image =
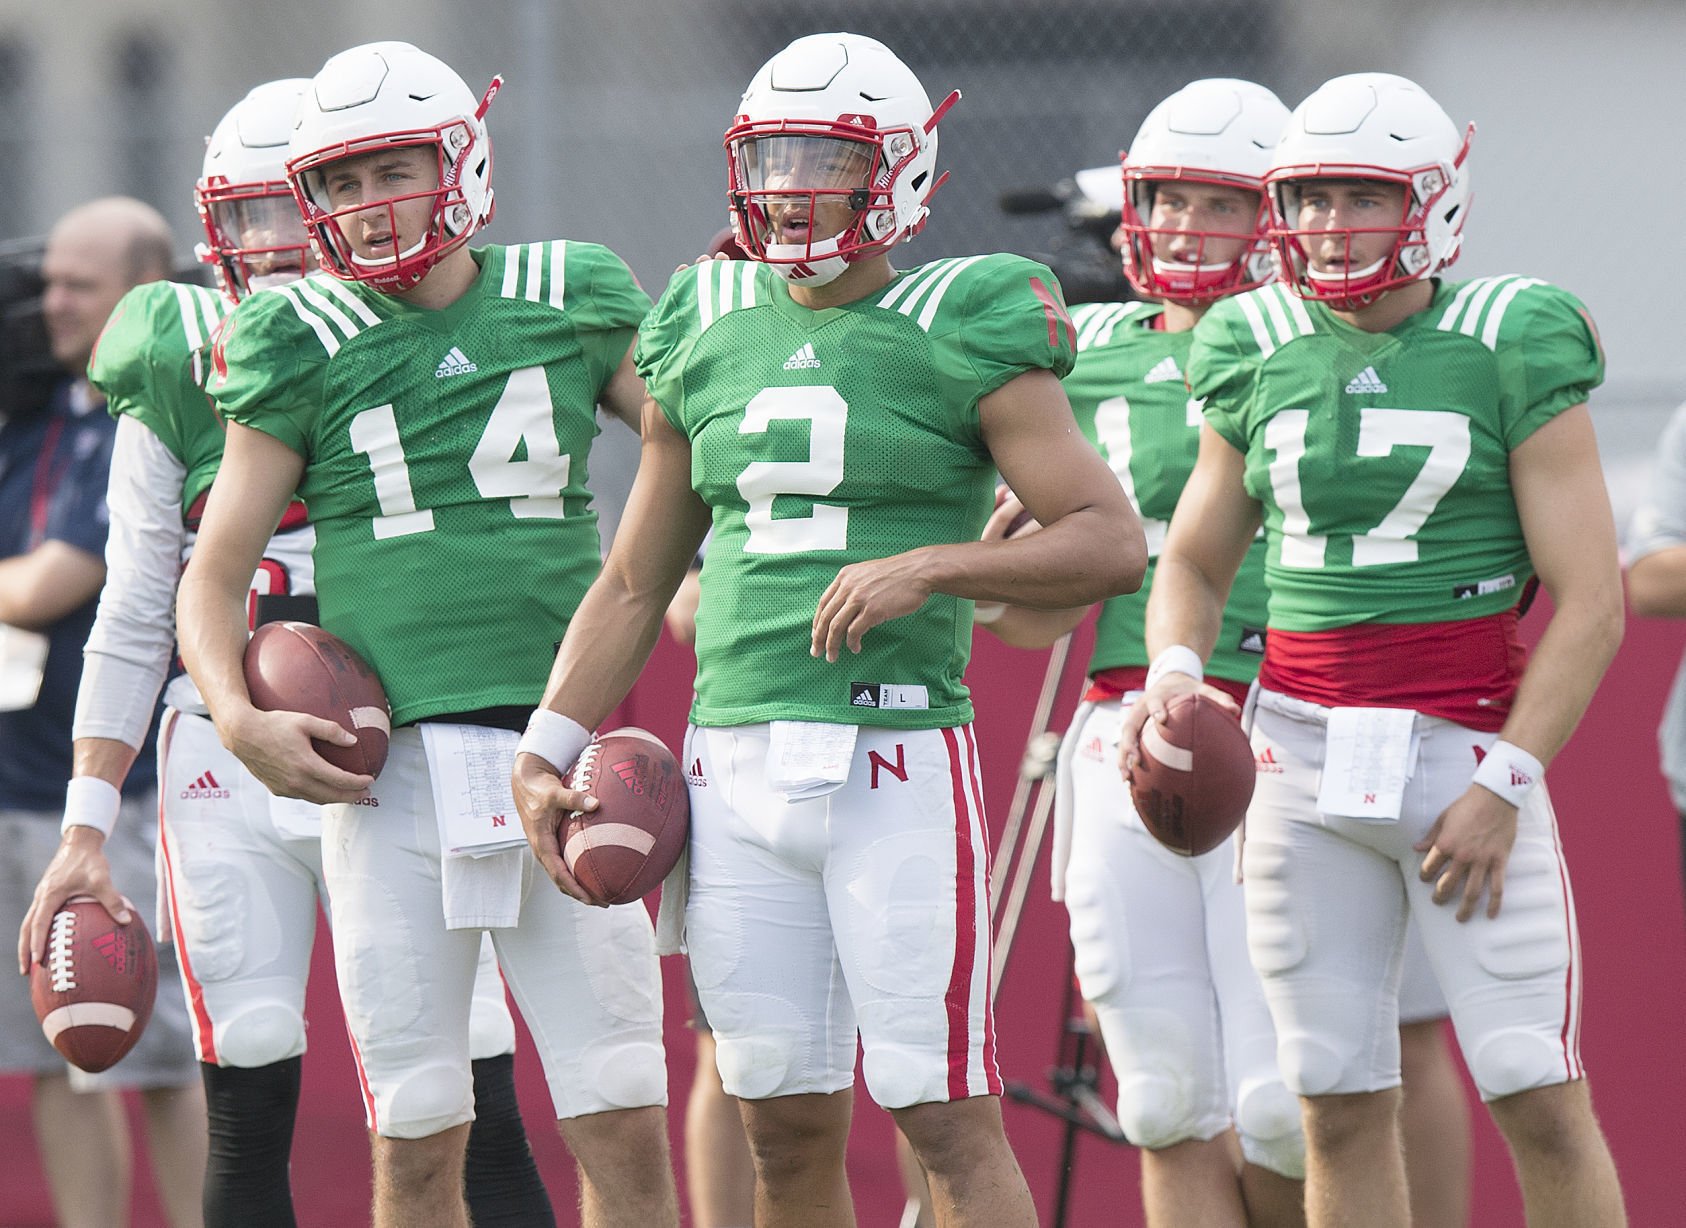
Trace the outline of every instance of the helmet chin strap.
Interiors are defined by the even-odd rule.
[[[769,243],[765,245],[765,262],[769,264],[787,281],[807,287],[818,287],[831,283],[849,267],[849,260],[838,252],[838,240],[834,237],[817,244],[777,244]]]
[[[1178,262],[1166,262],[1155,256],[1152,261],[1154,272],[1163,277],[1173,277],[1192,275],[1197,277],[1222,273],[1232,268],[1234,261],[1208,264],[1190,264]]]
[[[362,268],[374,268],[387,265],[396,265],[420,252],[428,241],[428,236],[425,236],[410,248],[398,253],[395,257],[367,258],[359,256],[353,247],[349,254],[350,262]]]
[[[1306,272],[1308,277],[1316,282],[1326,284],[1347,283],[1367,280],[1380,272],[1392,258],[1392,255],[1383,257],[1371,265],[1359,270],[1342,270],[1338,272],[1319,272],[1307,263]]]

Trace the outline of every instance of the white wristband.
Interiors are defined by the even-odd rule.
[[[1180,673],[1192,677],[1198,682],[1203,681],[1203,662],[1198,653],[1188,646],[1179,644],[1164,649],[1155,657],[1148,670],[1144,690],[1149,690],[1167,673]]]
[[[1493,743],[1487,750],[1472,776],[1472,783],[1480,785],[1514,806],[1520,807],[1534,787],[1543,779],[1543,766],[1535,756],[1514,744],[1501,740]]]
[[[121,801],[120,790],[104,779],[93,776],[75,776],[67,784],[64,816],[61,825],[61,834],[67,834],[71,827],[91,827],[109,837],[117,822]]]
[[[591,740],[591,734],[577,722],[562,714],[540,706],[532,714],[517,747],[517,754],[526,753],[533,754],[549,763],[558,773],[565,775]]]

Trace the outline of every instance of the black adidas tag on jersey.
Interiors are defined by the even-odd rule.
[[[875,683],[850,682],[850,705],[856,707],[866,707],[875,708],[879,707],[880,685]]]

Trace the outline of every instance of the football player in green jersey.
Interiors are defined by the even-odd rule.
[[[497,778],[509,772],[519,722],[540,694],[552,650],[600,563],[586,467],[599,404],[630,423],[644,402],[630,347],[649,301],[620,260],[601,246],[565,241],[470,249],[468,239],[492,217],[491,144],[484,117],[497,83],[478,99],[447,65],[405,43],[374,43],[333,56],[308,86],[289,145],[288,176],[325,273],[250,295],[218,336],[210,389],[229,425],[226,449],[178,599],[183,653],[224,741],[275,793],[324,802],[323,860],[334,908],[336,965],[374,1144],[376,1225],[462,1228],[463,1147],[474,1112],[470,1087],[469,998],[483,931],[490,930],[507,980],[532,1028],[563,1133],[579,1165],[586,1224],[675,1225],[676,1201],[666,1150],[659,983],[649,920],[641,908],[591,910],[535,881],[524,847],[496,851],[506,802],[467,803],[443,778]],[[245,585],[269,532],[296,489],[316,526],[315,574],[322,625],[352,644],[384,681],[394,726],[387,765],[376,780],[338,770],[311,749],[311,737],[345,745],[353,736],[328,720],[253,708],[242,675]]]
[[[1174,854],[1153,838],[1136,814],[1115,762],[1122,713],[1142,690],[1149,662],[1141,626],[1154,566],[1142,592],[1113,598],[1101,607],[1087,691],[1067,730],[1059,761],[1054,888],[1069,910],[1079,984],[1096,1013],[1119,1084],[1118,1119],[1139,1152],[1148,1226],[1303,1224],[1304,1149],[1297,1102],[1277,1074],[1274,1034],[1257,975],[1249,964],[1234,839],[1195,859]],[[1123,159],[1122,251],[1125,275],[1146,301],[1087,304],[1072,311],[1079,357],[1064,383],[1080,427],[1109,463],[1143,518],[1151,556],[1157,554],[1181,488],[1194,464],[1201,408],[1184,384],[1193,327],[1214,301],[1273,279],[1262,179],[1289,112],[1272,92],[1249,81],[1211,79],[1193,82],[1161,102],[1146,117]],[[1238,701],[1244,697],[1265,646],[1264,542],[1252,545],[1226,605],[1209,677]],[[1077,625],[1085,610],[1055,612],[1003,607],[987,628],[1020,647],[1044,648]],[[1008,497],[985,535],[998,534],[1020,508]],[[1109,190],[1115,206],[1121,189],[1115,172]]]
[[[309,241],[283,170],[287,143],[306,81],[295,78],[258,85],[222,118],[208,140],[195,200],[207,234],[200,258],[214,267],[222,294],[172,282],[147,283],[126,294],[101,334],[89,375],[119,420],[108,501],[113,510],[105,589],[87,649],[75,725],[76,766],[61,849],[42,876],[19,944],[39,953],[48,920],[63,899],[85,892],[119,908],[101,833],[143,741],[174,652],[172,606],[182,559],[189,554],[223,447],[223,429],[203,391],[211,335],[234,304],[258,289],[293,282],[305,274]],[[168,925],[179,957],[209,1111],[210,1157],[203,1191],[204,1221],[213,1228],[294,1224],[288,1166],[305,1046],[305,990],[323,882],[319,807],[279,804],[220,742],[189,677],[170,678],[160,746],[160,861],[165,875]],[[488,942],[476,978],[471,1028],[476,1107],[466,1178],[467,1198],[483,1223],[553,1224],[548,1199],[526,1143],[513,1085],[514,1026]],[[276,617],[313,591],[310,527],[301,504],[292,505],[250,581],[253,618]]]
[[[1626,1221],[1617,1176],[1591,1107],[1579,1051],[1581,969],[1572,898],[1542,770],[1576,725],[1621,637],[1622,601],[1612,518],[1585,401],[1602,377],[1603,357],[1585,308],[1563,291],[1535,279],[1502,275],[1454,285],[1434,277],[1456,257],[1469,199],[1469,140],[1415,84],[1381,73],[1328,81],[1293,113],[1266,180],[1286,282],[1223,300],[1197,325],[1188,375],[1206,416],[1197,463],[1173,519],[1148,608],[1149,686],[1123,728],[1126,769],[1146,720],[1160,718],[1170,697],[1200,687],[1231,579],[1263,522],[1270,624],[1251,739],[1280,771],[1260,775],[1242,846],[1250,948],[1276,1024],[1282,1076],[1301,1095],[1307,1140],[1309,1222],[1404,1228],[1410,1215],[1399,1141],[1398,973],[1407,914],[1416,921],[1452,1014],[1466,1063],[1514,1153],[1530,1225],[1619,1225]],[[1531,662],[1515,635],[1520,606],[1538,578],[1555,607]]]
[[[741,1099],[757,1175],[758,1225],[852,1225],[844,1163],[858,1035],[873,1098],[892,1110],[930,1176],[940,1224],[1030,1225],[1035,1209],[1002,1132],[990,997],[985,837],[965,670],[974,599],[1064,608],[1136,587],[1146,560],[1140,529],[1117,483],[1077,430],[1057,378],[1070,366],[1073,335],[1052,274],[1017,256],[971,256],[897,273],[889,250],[922,227],[937,179],[935,126],[953,98],[933,109],[916,77],[884,45],[854,34],[819,34],[794,41],[754,76],[726,138],[734,226],[753,262],[706,261],[677,274],[642,329],[637,358],[649,388],[640,471],[609,562],[577,613],[517,759],[516,796],[535,852],[564,891],[579,892],[557,851],[557,823],[568,809],[596,804],[563,787],[561,774],[637,675],[658,633],[665,606],[712,522],[697,618],[698,681],[686,750],[693,823],[682,927],[726,1090]],[[1048,528],[1026,542],[980,543],[997,464]],[[667,892],[663,912],[678,921],[679,892]]]

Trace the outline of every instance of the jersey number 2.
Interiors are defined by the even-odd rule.
[[[738,490],[749,506],[745,518],[749,533],[745,553],[770,554],[846,549],[848,508],[815,502],[808,515],[773,518],[774,498],[783,495],[818,497],[831,494],[843,480],[846,403],[833,386],[765,388],[748,401],[739,430],[742,435],[765,433],[774,420],[804,420],[810,422],[810,448],[808,461],[751,462],[738,477]]]
[[[508,498],[512,514],[518,518],[564,518],[562,493],[569,480],[571,457],[561,452],[554,425],[554,412],[544,368],[532,367],[512,372],[467,465],[482,498]],[[393,406],[388,403],[359,412],[349,424],[352,448],[369,458],[380,515],[371,520],[376,540],[429,531],[434,528],[433,510],[417,508]],[[527,459],[515,459],[516,450],[524,445]]]
[[[1471,453],[1469,418],[1456,412],[1366,408],[1361,413],[1357,452],[1360,457],[1384,457],[1402,445],[1430,449],[1422,467],[1390,512],[1372,530],[1352,538],[1352,565],[1356,567],[1415,562],[1418,556],[1417,533],[1465,469]],[[1305,453],[1309,412],[1302,409],[1278,412],[1266,426],[1264,443],[1276,456],[1268,468],[1272,492],[1282,515],[1280,562],[1283,567],[1314,569],[1324,567],[1328,536],[1312,533],[1300,483],[1299,464]]]

